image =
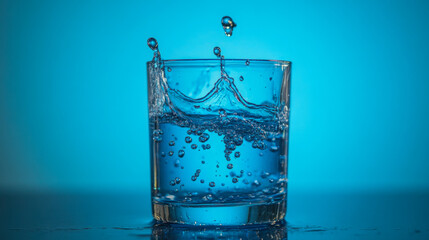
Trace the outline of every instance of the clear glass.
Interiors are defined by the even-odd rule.
[[[272,223],[284,219],[286,211],[287,181],[287,168],[291,61],[264,60],[224,59],[222,68],[220,59],[196,59],[194,60],[164,60],[159,68],[154,62],[147,62],[151,152],[152,206],[154,218],[162,222],[198,225],[240,225]]]

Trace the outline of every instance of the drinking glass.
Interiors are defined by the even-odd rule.
[[[284,219],[286,212],[288,144],[291,62],[275,60],[230,59],[191,59],[189,60],[165,60],[158,64],[153,61],[147,63],[150,130],[150,148],[152,209],[154,218],[160,222],[196,225],[240,225],[272,223]]]

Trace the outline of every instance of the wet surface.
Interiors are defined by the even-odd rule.
[[[352,193],[290,193],[289,195],[287,222],[283,222],[270,226],[232,227],[188,227],[177,225],[158,224],[151,219],[150,199],[147,194],[119,193],[76,193],[72,194],[46,193],[1,193],[0,198],[0,239],[163,239],[313,239],[429,239],[429,192],[375,193],[364,193],[360,192]]]

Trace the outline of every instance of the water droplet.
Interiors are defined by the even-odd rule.
[[[252,176],[252,173],[250,172],[247,173],[248,176]]]
[[[175,181],[173,180],[171,180],[170,183],[171,186],[174,186],[175,185]]]
[[[215,187],[215,182],[210,182],[209,185],[211,187]]]
[[[239,78],[240,81],[243,81],[244,79],[243,75],[242,77],[241,75]]]
[[[271,82],[272,78],[272,77],[270,77],[269,79]]]
[[[226,35],[226,36],[230,37],[232,35],[233,29],[233,28],[237,26],[234,22],[231,17],[227,16],[225,16],[221,19],[221,23]]]
[[[192,176],[191,179],[192,181],[196,181],[197,177],[196,176]]]
[[[191,147],[192,149],[196,149],[197,147],[197,145],[196,144],[192,144]]]
[[[180,165],[180,160],[176,159],[174,165],[175,167],[179,167]]]
[[[175,179],[175,183],[178,184],[181,182],[181,179],[177,177]]]
[[[163,131],[159,129],[157,129],[153,131],[153,140],[156,142],[162,141],[162,139]]]
[[[187,143],[191,143],[192,142],[192,138],[188,136],[186,137],[185,138],[185,142]]]
[[[202,179],[201,178],[200,183],[204,183],[204,180]]]
[[[185,151],[183,150],[179,150],[178,152],[178,156],[182,158],[185,154]]]
[[[238,181],[238,179],[236,178],[232,178],[232,182],[235,183],[239,182]]]
[[[154,38],[149,38],[147,41],[147,43],[151,50],[157,50],[158,48],[158,44],[156,39]]]
[[[213,200],[213,196],[210,194],[209,193],[206,197],[208,201],[209,199],[209,201]]]
[[[220,57],[221,55],[221,51],[220,47],[214,47],[213,52],[217,57]]]
[[[233,167],[233,163],[232,165],[231,163],[227,165],[228,170],[229,169],[232,169]]]
[[[240,152],[235,152],[234,156],[237,158],[241,157],[240,156]]]
[[[259,155],[260,156],[262,157],[264,155],[263,152],[260,152]]]
[[[167,155],[163,152],[161,152],[161,157],[165,157]]]
[[[173,151],[169,151],[168,155],[171,156],[173,156],[174,152]]]
[[[248,66],[250,65],[250,60],[247,59],[245,63],[247,67]]]
[[[174,141],[170,141],[169,144],[169,146],[174,146],[175,144],[175,142]]]

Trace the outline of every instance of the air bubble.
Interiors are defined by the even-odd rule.
[[[171,72],[172,70],[169,66],[167,69],[168,72]]]
[[[191,143],[192,142],[192,138],[188,136],[186,137],[185,138],[185,142],[187,143]]]
[[[239,78],[240,81],[243,81],[244,79],[243,75],[242,77],[241,75]]]
[[[226,117],[227,115],[226,111],[222,109],[220,109],[219,112],[219,116],[222,117]]]
[[[206,142],[209,138],[210,137],[209,134],[205,133],[202,133],[200,137],[199,136],[199,141],[202,142]]]
[[[177,167],[181,166],[180,165],[180,160],[176,159],[178,160],[175,160],[174,166]]]
[[[250,64],[250,60],[246,60],[245,64],[247,65],[245,66],[249,66]]]
[[[200,183],[204,183],[204,180],[202,179],[201,178]]]
[[[196,144],[192,144],[191,147],[192,149],[196,149],[197,147],[197,145]]]
[[[157,142],[162,141],[162,139],[163,131],[159,129],[157,129],[153,131],[153,140]]]
[[[170,183],[171,186],[174,186],[176,184],[174,180],[171,180]]]
[[[238,158],[240,157],[240,152],[235,152],[234,155],[237,159]]]
[[[167,155],[163,152],[161,152],[161,157],[165,157]]]
[[[209,185],[211,187],[215,187],[215,182],[210,182]]]
[[[233,167],[233,163],[232,165],[231,163],[227,165],[228,170],[229,169],[232,169]]]
[[[169,146],[174,146],[175,144],[175,142],[174,141],[170,141],[169,144]]]
[[[260,186],[261,184],[258,180],[254,180],[255,181],[251,184],[255,186]]]
[[[238,181],[238,179],[236,178],[232,178],[232,182],[235,183],[239,182]]]
[[[178,184],[181,182],[181,179],[177,177],[175,179],[175,183]]]
[[[179,150],[178,152],[178,156],[182,158],[185,154],[185,151],[183,150]]]
[[[196,176],[192,176],[191,179],[192,181],[196,181],[197,177]]]
[[[174,152],[173,151],[169,151],[168,155],[171,156],[173,156]]]
[[[273,152],[274,152],[278,151],[279,147],[277,145],[273,145],[270,147],[270,151]]]
[[[270,184],[271,183],[274,183],[274,179],[269,179]]]

